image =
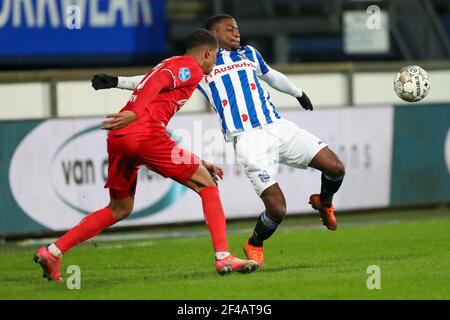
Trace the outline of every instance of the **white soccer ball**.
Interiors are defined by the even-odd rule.
[[[422,100],[428,93],[430,88],[430,81],[428,73],[422,68],[418,66],[413,65],[402,68],[395,77],[394,82],[394,88],[397,95],[403,100],[409,102],[414,102]]]

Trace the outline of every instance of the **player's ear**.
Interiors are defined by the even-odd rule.
[[[207,47],[204,54],[205,54],[205,59],[208,60],[209,60],[212,54],[212,48],[208,47]]]

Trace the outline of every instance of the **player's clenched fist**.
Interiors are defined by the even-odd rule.
[[[94,75],[91,81],[92,85],[92,86],[95,90],[104,89],[114,88],[117,87],[118,81],[118,77],[116,76],[112,76],[102,73],[103,74],[98,74]]]
[[[114,130],[122,128],[126,126],[130,123],[136,120],[137,116],[134,112],[130,111],[123,111],[119,113],[107,115],[108,119],[102,122],[102,124],[101,129],[112,130]]]

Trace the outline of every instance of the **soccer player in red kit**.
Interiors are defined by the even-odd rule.
[[[43,267],[44,276],[50,280],[61,281],[60,264],[62,255],[79,243],[89,239],[128,216],[132,212],[136,187],[138,167],[143,165],[162,175],[185,185],[200,195],[203,207],[204,217],[212,238],[216,261],[216,271],[220,274],[226,274],[235,271],[246,273],[255,271],[260,267],[255,261],[238,259],[229,253],[226,236],[226,221],[215,179],[223,178],[223,170],[214,164],[204,161],[179,146],[167,133],[166,126],[171,118],[189,98],[204,75],[210,73],[215,63],[218,50],[217,40],[208,30],[198,29],[189,35],[186,42],[187,52],[182,56],[176,56],[165,60],[149,71],[134,91],[126,106],[118,114],[110,115],[101,128],[109,130],[107,145],[109,158],[108,177],[105,187],[109,188],[110,202],[108,206],[88,215],[76,226],[52,244],[39,248],[33,259]]]

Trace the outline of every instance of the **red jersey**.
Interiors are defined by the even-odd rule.
[[[125,127],[120,129],[110,131],[110,135],[124,135],[132,133],[148,133],[150,129],[155,127],[164,128],[172,117],[189,99],[204,75],[202,68],[196,60],[189,56],[177,56],[164,60],[148,72],[134,91],[128,102],[121,111],[129,110],[134,112],[138,117],[137,119]]]

